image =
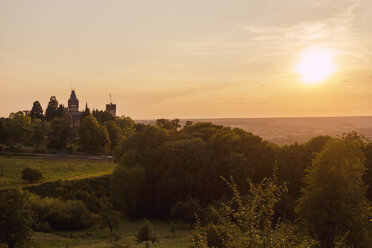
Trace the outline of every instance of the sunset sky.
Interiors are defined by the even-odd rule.
[[[88,100],[89,107],[104,109],[111,93],[119,115],[128,115],[135,119],[170,118],[259,117],[286,116],[327,116],[372,115],[372,0],[209,0],[160,0],[156,1],[72,0],[57,1],[51,0],[0,0],[0,116],[6,117],[11,112],[30,109],[34,100],[39,100],[45,109],[51,95],[55,95],[58,101],[66,105],[72,86],[76,89],[82,110]],[[321,80],[314,83],[305,82],[308,75],[298,73],[314,67],[318,70],[329,67]],[[317,60],[324,55],[327,60]],[[307,56],[315,53],[315,59]]]

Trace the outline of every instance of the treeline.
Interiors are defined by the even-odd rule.
[[[99,137],[104,126],[109,134],[108,123],[119,126],[117,133],[125,133],[111,149],[118,164],[110,178],[94,179],[82,182],[57,182],[31,187],[29,190],[47,199],[34,198],[29,205],[40,216],[36,228],[68,229],[69,222],[81,223],[70,228],[82,228],[93,224],[89,213],[93,212],[111,230],[115,225],[119,213],[126,218],[175,218],[185,222],[195,223],[195,212],[200,220],[196,226],[193,241],[193,247],[370,247],[371,241],[371,216],[372,143],[355,133],[336,138],[325,136],[315,137],[306,143],[281,146],[265,141],[253,134],[237,128],[231,128],[209,123],[193,123],[189,121],[182,127],[179,120],[158,119],[154,125],[137,124],[130,127],[131,132],[124,132],[119,119],[99,123],[93,115],[87,115],[81,122],[80,128]],[[9,194],[0,194],[5,210]],[[20,209],[26,213],[28,209],[22,199]],[[79,219],[80,214],[86,216],[85,220]],[[51,208],[53,204],[59,205],[56,209]],[[81,132],[80,139],[86,138]],[[82,202],[86,208],[81,207]]]
[[[235,128],[230,128],[209,123],[187,123],[182,129],[176,121],[158,120],[155,126],[143,126],[140,131],[127,138],[115,152],[115,157],[120,165],[114,170],[111,180],[111,196],[114,207],[129,217],[138,218],[146,217],[159,218],[175,217],[186,221],[195,220],[193,213],[197,213],[203,223],[221,224],[225,228],[231,227],[238,216],[248,214],[257,214],[255,230],[261,234],[269,230],[274,231],[273,225],[299,222],[301,224],[288,227],[310,234],[321,247],[335,247],[336,243],[356,247],[370,247],[371,223],[368,223],[371,216],[370,202],[371,194],[372,143],[355,133],[336,138],[325,136],[316,137],[303,144],[295,144],[281,147],[265,141],[251,133]],[[236,199],[237,203],[247,202],[238,212],[235,203],[231,203],[230,212],[222,211],[210,211],[211,207],[217,209],[232,197],[236,197],[238,191],[243,200]],[[230,245],[220,245],[216,247],[251,247],[251,241],[237,245],[233,237]],[[276,180],[260,188],[261,193],[253,188],[273,176]],[[237,192],[232,192],[223,178],[227,179],[232,178]],[[262,234],[259,247],[270,247],[270,243],[262,240],[271,238]],[[214,237],[218,236],[222,241],[228,238],[215,229]],[[247,236],[247,230],[243,227],[238,228],[242,238]],[[207,242],[207,246],[195,244],[195,247],[213,247],[217,244]],[[203,229],[197,235],[207,235],[208,230]],[[262,227],[261,218],[271,224]],[[285,235],[285,229],[280,229],[279,235]],[[279,196],[276,189],[281,188]],[[276,199],[272,204],[270,199]],[[233,218],[226,223],[227,218]],[[311,246],[309,241],[305,246]]]
[[[86,152],[94,154],[103,153],[111,153],[118,145],[122,139],[134,132],[134,121],[129,117],[114,117],[109,113],[105,111],[95,110],[91,113],[88,108],[80,115],[80,127],[74,130],[70,125],[70,121],[63,105],[59,104],[56,98],[52,96],[44,113],[39,101],[35,101],[31,110],[28,114],[21,111],[10,114],[9,118],[0,118],[0,142],[3,152],[22,152],[22,146],[32,147],[35,152],[43,153],[64,150],[69,152],[76,151]],[[79,138],[77,143],[77,136]]]

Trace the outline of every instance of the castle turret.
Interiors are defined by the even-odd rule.
[[[110,95],[110,103],[108,104],[106,104],[106,112],[110,113],[113,117],[116,117],[116,104],[113,104],[112,101],[111,96],[111,92]]]
[[[68,101],[68,107],[69,111],[78,111],[79,109],[79,101],[76,96],[75,90],[72,90],[70,96],[69,100]]]

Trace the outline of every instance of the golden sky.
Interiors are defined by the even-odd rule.
[[[372,0],[164,0],[152,1],[136,0],[130,1],[116,0],[0,0],[0,116],[8,116],[10,112],[32,108],[33,101],[39,100],[45,110],[50,95],[55,95],[60,103],[66,104],[72,85],[75,89],[82,109],[87,101],[90,107],[104,109],[111,93],[119,115],[128,115],[135,119],[170,118],[309,116],[372,115]],[[310,50],[325,51],[331,54],[334,61],[334,73],[318,84],[306,84],[296,72],[296,66],[305,52]]]

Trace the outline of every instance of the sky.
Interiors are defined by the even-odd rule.
[[[130,1],[120,0],[0,0],[0,116],[7,117],[12,112],[31,109],[33,101],[38,100],[45,110],[50,97],[55,95],[60,104],[66,104],[72,88],[76,89],[81,111],[87,101],[90,108],[104,109],[111,93],[113,102],[117,105],[117,113],[137,119],[172,118],[280,117],[295,116],[349,116],[372,115],[372,0],[162,0],[152,1],[136,0]],[[324,51],[331,56],[334,69],[332,74],[317,84],[305,83],[296,70],[302,58],[309,51]],[[324,67],[315,60],[319,67]]]

